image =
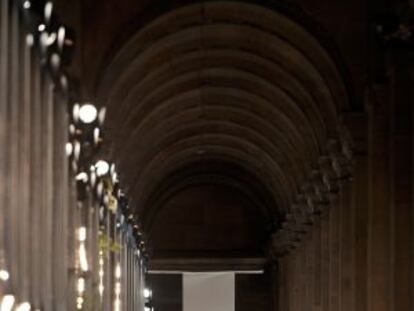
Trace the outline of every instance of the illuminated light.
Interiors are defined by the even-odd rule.
[[[34,44],[34,38],[33,34],[27,34],[26,37],[26,44],[28,47],[32,47]]]
[[[45,31],[46,27],[45,24],[39,24],[38,27],[38,31],[41,32]]]
[[[110,171],[111,175],[115,173],[116,171],[116,167],[114,163],[112,165],[111,163]]]
[[[119,198],[123,196],[123,193],[121,189],[118,189],[117,193],[117,197]],[[128,206],[125,207],[128,208]]]
[[[144,307],[144,311],[150,311],[152,310],[148,307]]]
[[[108,174],[110,166],[109,166],[108,162],[107,162],[103,160],[99,160],[95,165],[96,171],[98,177],[101,177],[107,174]]]
[[[94,131],[94,143],[97,144],[99,143],[100,137],[100,130],[99,128],[95,128]]]
[[[16,311],[29,311],[31,310],[31,306],[30,303],[26,302],[22,302],[24,303],[19,304],[16,309]]]
[[[67,142],[65,148],[66,154],[67,156],[71,156],[73,151],[73,147],[72,143],[68,142],[68,144]]]
[[[61,62],[60,56],[56,53],[53,53],[50,58],[50,62],[53,69],[57,70],[60,66]]]
[[[86,227],[80,227],[78,230],[78,240],[82,242],[86,241],[86,235],[87,235],[86,231]]]
[[[72,135],[74,135],[76,131],[76,128],[74,124],[70,124],[69,127],[69,133]]]
[[[77,297],[77,301],[76,299],[78,305],[82,305],[84,301],[83,297]]]
[[[98,290],[100,294],[101,297],[103,297],[104,287],[104,264],[103,251],[100,250],[99,253],[99,283]],[[100,234],[102,234],[101,231]]]
[[[86,253],[86,249],[84,243],[82,243],[79,247],[79,262],[81,270],[85,272],[88,271],[88,263]]]
[[[46,3],[44,9],[44,16],[45,20],[49,22],[51,18],[53,9],[53,5],[50,1]]]
[[[100,295],[103,296],[104,288],[104,287],[101,283],[98,288]]]
[[[64,43],[65,41],[66,31],[65,27],[61,26],[58,30],[57,35],[57,44],[59,48],[59,49],[63,49]]]
[[[67,90],[68,88],[68,80],[66,76],[67,75],[62,74],[60,78],[60,84],[63,90]]]
[[[76,178],[77,181],[81,181],[85,183],[88,181],[88,177],[87,173],[84,172],[80,172],[82,173],[77,174],[75,178]]]
[[[118,175],[115,171],[112,175],[112,181],[113,183],[117,183],[119,180],[118,179]]]
[[[56,35],[54,32],[50,34],[50,35],[43,31],[40,37],[40,41],[42,45],[42,46],[47,47],[53,45],[53,44],[55,41],[57,36]]]
[[[83,278],[79,278],[77,284],[77,290],[79,293],[83,293],[85,290],[85,279]]]
[[[120,306],[121,304],[119,299],[116,299],[114,302],[114,309],[115,311],[119,311],[121,310]]]
[[[78,122],[79,118],[80,105],[77,103],[76,102],[73,106],[72,112],[72,116],[75,122]]]
[[[120,282],[117,282],[115,285],[115,293],[116,295],[120,295],[121,291],[121,286]]]
[[[45,52],[47,47],[48,35],[45,31],[43,32],[41,32],[39,39],[40,45],[42,49],[43,52]]]
[[[101,205],[99,212],[99,216],[101,221],[103,221],[105,216],[105,208],[102,206]]]
[[[28,0],[27,0],[23,2],[23,8],[27,10],[31,8],[31,2]]]
[[[91,104],[85,104],[80,107],[79,114],[80,120],[84,123],[88,124],[91,123],[96,120],[97,116],[97,110],[95,106]]]
[[[97,185],[96,192],[98,197],[100,198],[102,196],[103,192],[103,183],[101,182],[100,181]]]
[[[94,187],[96,182],[96,175],[95,171],[91,171],[90,176],[90,182],[92,187]]]
[[[74,144],[74,156],[76,160],[78,160],[80,155],[81,150],[81,146],[79,141],[75,141]]]
[[[149,298],[151,297],[151,290],[147,288],[144,288],[143,293],[144,298],[148,299]]]
[[[15,302],[15,297],[12,295],[5,295],[2,299],[0,307],[0,311],[11,311]]]
[[[0,280],[5,281],[7,281],[9,278],[10,277],[9,272],[3,269],[1,270],[0,271]]]
[[[99,112],[98,119],[100,125],[104,125],[103,124],[105,120],[106,112],[106,108],[104,107],[102,107]]]
[[[115,277],[119,279],[121,276],[121,268],[119,262],[116,266],[115,271]]]

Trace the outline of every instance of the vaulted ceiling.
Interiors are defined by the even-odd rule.
[[[111,144],[110,153],[118,165],[134,207],[159,254],[183,252],[200,254],[200,250],[229,250],[261,253],[266,238],[288,214],[307,178],[332,141],[340,140],[343,134],[339,112],[349,110],[349,86],[344,81],[343,65],[337,56],[311,32],[279,10],[271,1],[175,1],[167,3],[140,1],[128,11],[125,6],[112,4],[113,13],[119,19],[125,18],[125,27],[112,37],[110,25],[105,35],[100,30],[85,32],[85,37],[96,44],[85,50],[86,59],[90,60],[90,71],[83,73],[98,103],[108,108],[107,135]],[[93,27],[94,15],[90,1],[91,17],[85,21],[87,27]],[[110,48],[98,50],[104,40]],[[219,243],[220,235],[228,243]],[[226,228],[233,233],[226,236]],[[201,230],[197,241],[197,228]]]

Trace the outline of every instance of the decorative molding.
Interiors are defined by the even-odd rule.
[[[299,246],[302,239],[311,229],[314,223],[320,219],[322,214],[331,208],[335,206],[340,190],[344,184],[352,180],[352,157],[351,144],[349,139],[337,139],[328,141],[327,154],[320,156],[318,162],[309,175],[308,179],[304,182],[297,194],[295,203],[291,205],[290,213],[286,214],[284,220],[281,224],[281,228],[272,236],[271,243],[270,258],[274,259],[285,255]]]

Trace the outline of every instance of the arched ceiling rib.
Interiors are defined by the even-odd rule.
[[[209,171],[209,163],[220,161],[238,166],[241,173],[232,177],[237,185],[251,176],[256,189],[262,188],[273,198],[265,202],[278,206],[267,207],[275,214],[287,213],[303,183],[320,156],[326,153],[327,140],[340,137],[338,112],[347,107],[347,95],[335,65],[327,53],[314,38],[301,27],[277,12],[251,3],[238,1],[211,1],[179,7],[160,16],[142,28],[115,54],[100,82],[98,92],[101,103],[107,106],[110,115],[108,131],[113,144],[114,156],[119,164],[138,212],[150,218],[157,214],[156,208],[160,203],[150,201],[167,196],[160,189],[171,192],[165,185],[180,187],[201,180],[182,172],[190,164],[203,166],[203,174]],[[221,166],[221,173],[216,172],[210,176],[227,176],[226,166]]]

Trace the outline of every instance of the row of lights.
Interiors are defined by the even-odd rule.
[[[71,108],[71,123],[69,129],[70,140],[66,146],[66,153],[69,158],[72,170],[75,174],[75,179],[78,186],[78,200],[87,200],[87,194],[92,193],[95,201],[101,206],[99,212],[100,224],[100,235],[105,229],[105,218],[108,212],[115,216],[118,230],[123,226],[129,232],[128,226],[133,231],[136,247],[135,255],[139,257],[145,256],[145,243],[142,239],[142,235],[132,213],[128,213],[129,209],[127,200],[119,185],[118,175],[115,166],[102,159],[96,161],[95,156],[98,152],[103,140],[101,131],[105,118],[106,111],[104,107],[99,110],[91,103],[80,104],[76,103]],[[88,268],[85,244],[86,236],[86,227],[79,228],[78,280],[76,305],[78,310],[82,310],[85,298],[85,273]],[[114,296],[113,307],[115,311],[121,310],[121,267],[118,261],[114,268]],[[98,268],[99,281],[98,290],[102,301],[104,290],[104,274],[105,258],[101,249],[98,256],[99,263]]]
[[[88,155],[94,154],[97,150],[92,151],[87,149],[99,149],[103,140],[101,127],[105,119],[106,109],[102,107],[99,111],[94,105],[87,103],[80,105],[76,103],[73,107],[72,112],[72,117],[73,123],[71,124],[69,132],[73,139],[73,142],[68,142],[66,147],[67,155],[72,157],[72,169],[79,170],[76,175],[76,180],[85,184],[89,181],[91,187],[96,187],[96,193],[98,200],[102,200],[106,204],[109,199],[108,194],[105,192],[103,180],[109,178],[111,184],[115,186],[116,190],[115,197],[117,201],[126,200],[122,191],[119,187],[118,173],[116,171],[115,164],[110,164],[106,161],[101,159],[89,167],[89,174],[87,168],[88,165],[79,165],[79,161],[82,156],[82,148],[85,149],[84,153]],[[135,223],[133,214],[126,212],[128,205],[124,204],[125,209],[117,224],[121,225],[126,219],[136,233],[135,235],[141,246],[146,245],[142,238],[142,234],[139,229],[139,225]],[[145,253],[145,249],[140,250]]]
[[[75,179],[78,186],[78,194],[80,201],[90,189],[94,189],[95,197],[103,207],[103,215],[110,207],[110,201],[113,197],[104,181],[109,179],[112,185],[116,185],[115,202],[125,208],[117,220],[117,228],[124,224],[126,219],[127,225],[132,228],[137,247],[135,254],[139,257],[147,259],[146,249],[139,226],[136,222],[132,213],[128,212],[127,200],[119,187],[118,175],[115,169],[115,165],[101,159],[90,165],[102,143],[102,128],[106,113],[105,107],[98,110],[92,103],[79,104],[75,102],[70,109],[71,123],[69,127],[69,136],[70,140],[66,145],[66,153],[70,160],[71,168],[75,175]],[[31,47],[37,46],[40,53],[41,62],[48,70],[60,90],[68,95],[69,83],[67,76],[63,71],[63,67],[69,63],[74,49],[74,34],[71,30],[59,23],[53,12],[53,2],[22,0],[21,4],[23,16],[30,31],[26,38],[26,44]],[[77,290],[78,294],[76,303],[78,310],[83,308],[85,288],[85,274],[88,270],[88,261],[86,251],[86,227],[79,227],[77,233],[79,250],[78,251],[79,276],[77,282]],[[6,295],[1,299],[0,311],[28,311],[32,308],[28,302],[19,303],[13,310],[16,303],[13,295]],[[118,263],[115,268],[115,297],[114,306],[115,310],[120,309],[120,266]],[[99,257],[99,274],[100,278],[99,291],[102,295],[104,289],[103,285],[104,261],[101,251]],[[9,273],[5,270],[0,270],[0,280],[5,281],[9,280]],[[116,210],[111,211],[117,214]]]
[[[101,159],[92,164],[95,155],[102,145],[102,128],[106,112],[105,108],[98,109],[91,103],[80,104],[76,103],[70,109],[71,123],[69,129],[70,140],[66,145],[66,154],[70,158],[72,172],[75,172],[75,179],[78,186],[78,196],[82,201],[82,196],[86,196],[87,191],[93,189],[97,200],[101,202],[104,214],[109,208],[111,195],[106,187],[104,180],[109,178],[111,184],[118,185],[118,175],[115,169],[115,165]],[[26,38],[26,44],[31,47],[37,46],[40,53],[41,64],[45,66],[59,89],[68,95],[69,83],[67,76],[63,71],[63,66],[68,64],[73,53],[74,45],[74,36],[72,31],[58,22],[53,13],[53,2],[22,0],[21,4],[23,16],[30,31]],[[78,241],[78,265],[79,275],[77,281],[77,296],[76,305],[79,310],[83,309],[85,289],[85,273],[89,270],[86,248],[86,227],[79,227],[77,233]],[[121,226],[126,219],[133,232],[137,247],[135,254],[139,257],[147,258],[146,254],[145,243],[142,239],[142,235],[132,213],[128,213],[118,218],[117,228]],[[16,303],[13,295],[6,295],[1,299],[0,311],[28,311],[32,309],[28,302],[19,303],[13,310]],[[118,263],[115,268],[115,293],[114,310],[120,310],[120,287],[121,269]],[[102,296],[104,289],[103,285],[104,261],[102,251],[99,255],[99,291]],[[116,203],[126,201],[121,189],[117,186]],[[7,281],[10,274],[5,270],[0,270],[0,280]],[[128,207],[124,202],[123,206],[127,211]],[[111,211],[116,214],[116,209]]]
[[[154,311],[153,303],[152,302],[152,290],[148,288],[144,288],[143,291],[143,296],[145,300],[144,301],[144,311]]]
[[[53,6],[52,2],[23,0],[18,3],[22,10],[22,14],[27,27],[29,28],[29,32],[26,37],[26,44],[31,47],[38,45],[41,52],[41,61],[43,65],[46,65],[55,81],[57,80],[58,84],[63,91],[67,91],[68,82],[66,76],[62,70],[62,65],[67,64],[70,60],[73,51],[74,39],[66,27],[59,23],[53,13]],[[6,294],[0,300],[0,311],[30,311],[32,307],[29,302],[18,302],[15,296],[11,294]],[[0,283],[6,283],[10,278],[10,273],[3,267],[0,271]]]
[[[75,43],[74,31],[62,24],[54,13],[53,8],[53,4],[51,1],[37,0],[22,0],[20,3],[23,18],[29,31],[26,37],[26,44],[31,47],[36,46],[39,53],[41,64],[47,68],[56,85],[65,93],[68,93],[69,84],[67,75],[64,73],[63,68],[70,63],[73,55]]]
[[[31,307],[30,303],[27,302],[23,302],[16,305],[16,299],[14,295],[8,294],[2,297],[0,304],[0,311],[30,311]],[[8,271],[4,269],[0,269],[0,281],[4,283],[8,281],[10,277],[10,275]]]

